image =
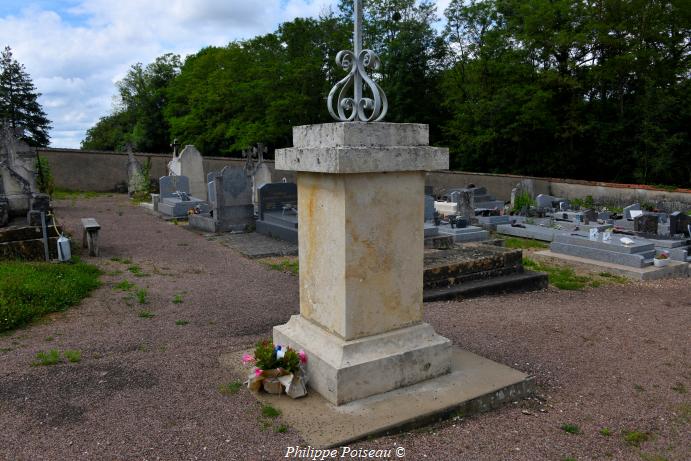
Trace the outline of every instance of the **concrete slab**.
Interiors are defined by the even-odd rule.
[[[532,377],[521,372],[464,350],[453,347],[451,373],[416,384],[338,406],[333,405],[313,391],[303,398],[295,400],[283,395],[279,396],[262,393],[255,394],[258,400],[279,409],[286,424],[297,430],[306,443],[315,448],[325,448],[341,446],[372,436],[382,435],[425,425],[460,410],[464,415],[486,411],[496,408],[505,403],[525,397],[534,392],[535,385]],[[244,378],[248,371],[240,366],[243,350],[222,355],[219,360],[222,366],[233,370]]]
[[[217,240],[222,244],[233,249],[250,258],[260,258],[276,256],[294,256],[298,254],[298,245],[296,244],[273,238],[254,232],[250,233],[227,233],[219,235],[214,235],[211,239]]]
[[[634,280],[651,280],[672,277],[684,277],[689,275],[689,264],[677,261],[670,261],[666,267],[647,266],[642,268],[637,268],[623,265],[604,262],[580,257],[557,253],[547,250],[532,253],[531,257],[537,260],[551,263],[571,266],[594,272],[608,272],[614,274],[625,276]]]

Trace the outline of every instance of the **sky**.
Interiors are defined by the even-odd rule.
[[[338,4],[336,0],[0,0],[0,47],[11,46],[15,59],[25,66],[41,96],[39,100],[53,125],[51,136],[51,147],[78,148],[87,129],[93,126],[99,118],[112,113],[116,92],[115,83],[123,78],[131,66],[139,62],[146,65],[159,56],[171,52],[185,56],[196,52],[206,46],[223,46],[232,41],[273,32],[280,23],[299,17],[316,17]],[[440,18],[450,0],[435,0]]]

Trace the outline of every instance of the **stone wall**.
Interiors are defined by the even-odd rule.
[[[463,187],[470,184],[486,187],[490,193],[500,200],[509,201],[511,190],[521,179],[533,179],[535,192],[572,199],[591,195],[597,201],[623,205],[635,202],[643,203],[664,204],[676,209],[684,208],[691,209],[691,190],[683,189],[668,191],[647,186],[584,181],[549,178],[539,178],[515,175],[474,173],[446,171],[429,173],[426,182],[437,190],[450,187]],[[75,149],[63,149],[47,148],[39,150],[39,154],[47,158],[51,167],[57,188],[70,190],[89,191],[113,191],[118,183],[127,184],[127,154],[118,152],[86,151]],[[152,162],[151,177],[159,177],[166,174],[166,166],[173,154],[157,154],[137,153],[136,156],[143,165],[149,157]],[[205,174],[211,171],[219,171],[226,165],[243,165],[245,160],[223,157],[204,157],[204,166]],[[275,172],[272,161],[266,161],[272,171],[274,181],[280,181],[284,176],[288,181],[295,182],[294,172],[281,171]]]

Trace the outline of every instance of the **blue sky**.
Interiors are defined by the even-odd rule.
[[[165,53],[172,52],[184,56],[210,45],[224,46],[228,42],[274,31],[278,24],[299,17],[316,16],[337,4],[338,0],[29,0],[0,0],[0,47],[10,46],[16,59],[25,66],[41,95],[40,101],[52,122],[51,143],[52,147],[78,147],[87,129],[94,125],[99,117],[109,114],[115,102],[115,82],[123,78],[130,66],[138,62],[146,64]],[[450,0],[436,0],[440,16]]]

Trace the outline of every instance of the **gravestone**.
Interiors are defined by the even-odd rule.
[[[683,234],[690,238],[691,236],[689,233],[689,225],[691,221],[691,217],[690,217],[684,212],[677,211],[670,214],[669,219],[669,231],[672,236],[680,234]]]
[[[624,219],[628,220],[632,220],[633,218],[631,215],[631,211],[634,210],[641,210],[641,208],[640,204],[636,203],[633,204],[623,208]]]
[[[598,212],[594,210],[590,209],[583,211],[583,220],[584,224],[589,224],[592,222],[597,222],[598,218]]]
[[[130,198],[140,192],[144,192],[148,191],[149,185],[149,178],[145,176],[143,167],[136,157],[134,155],[130,146],[128,146],[128,161],[127,165],[128,181],[128,195]]]
[[[425,194],[425,203],[424,220],[425,222],[432,221],[434,218],[435,209],[434,204],[435,201],[433,196]]]
[[[181,218],[188,217],[189,211],[196,208],[202,213],[208,213],[209,209],[207,202],[189,194],[189,179],[185,176],[164,176],[159,179],[159,184],[160,194],[158,206],[158,211],[162,214],[170,217]]]
[[[247,176],[244,168],[227,166],[220,172],[207,174],[207,179],[212,179],[209,183],[210,213],[189,215],[190,226],[211,232],[245,231],[253,222],[254,208],[252,201],[251,181]]]
[[[473,190],[467,189],[458,191],[457,199],[458,209],[457,214],[468,221],[469,224],[472,220],[475,216],[474,198],[475,196]]]
[[[624,244],[619,238],[614,238],[608,241],[598,240],[590,240],[588,235],[578,235],[562,233],[557,233],[549,249],[555,253],[559,253],[637,268],[641,268],[652,265],[655,252],[654,243],[646,240],[639,240],[630,245]]]
[[[658,231],[658,227],[659,217],[656,215],[648,214],[644,214],[634,218],[634,231],[646,234],[656,235]]]
[[[32,195],[37,192],[36,178],[37,174],[36,165],[37,151],[21,139],[23,131],[14,129],[0,121],[0,197],[5,199],[9,209],[8,213],[10,217],[26,215],[31,208]]]
[[[296,183],[281,183],[265,183],[259,190],[259,206],[258,219],[256,223],[256,231],[261,234],[295,243],[298,243],[298,192]]]
[[[188,192],[199,200],[206,200],[207,196],[207,183],[205,180],[206,177],[204,173],[203,158],[200,152],[192,145],[187,145],[178,156],[175,156],[168,164],[170,175],[175,176],[185,176],[189,178],[189,188]]]
[[[556,199],[556,197],[544,194],[538,194],[535,200],[536,204],[536,208],[541,209],[553,209],[553,204]]]

